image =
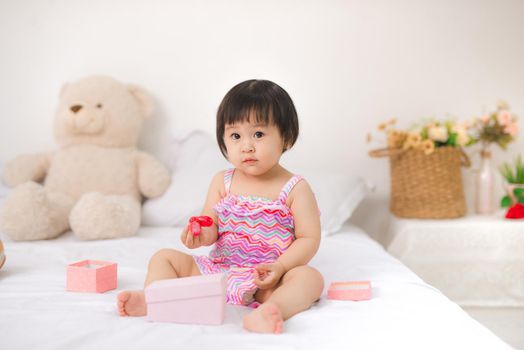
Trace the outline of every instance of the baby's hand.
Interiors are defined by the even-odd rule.
[[[201,237],[200,235],[194,235],[192,231],[191,224],[190,222],[183,230],[180,237],[182,242],[187,248],[192,249],[198,248],[202,246]]]
[[[205,232],[208,234],[201,235],[202,231],[206,231],[201,228],[203,227],[207,228],[212,226],[214,222],[212,218],[208,216],[194,216],[196,217],[191,217],[188,224],[181,234],[181,239],[183,243],[187,247],[191,249],[198,248],[204,245],[209,245],[210,239],[209,232]]]
[[[267,264],[263,264],[255,266],[255,270],[256,270],[254,283],[261,289],[268,289],[273,287],[277,285],[281,278],[286,272],[285,267],[278,261],[273,263]]]

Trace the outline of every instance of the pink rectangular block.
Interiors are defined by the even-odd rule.
[[[94,260],[85,260],[67,265],[67,290],[75,292],[91,292],[102,293],[109,290],[115,289],[117,286],[117,264],[110,262]]]
[[[338,300],[351,300],[355,301],[368,300],[371,298],[371,285],[370,281],[351,281],[347,282],[335,282],[331,283],[328,292],[328,298]]]
[[[147,320],[155,322],[168,322],[213,325],[219,325],[223,323],[225,312],[227,279],[226,274],[212,274],[190,277],[162,280],[153,282],[145,288],[145,297],[147,305]]]

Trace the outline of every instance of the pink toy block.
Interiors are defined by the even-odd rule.
[[[67,266],[67,290],[75,292],[91,292],[102,293],[109,290],[115,289],[117,286],[117,264],[110,262],[94,260],[84,260]]]
[[[338,300],[351,300],[355,301],[368,300],[371,298],[371,285],[370,281],[352,281],[348,282],[332,282],[328,290],[328,298]]]
[[[147,320],[155,322],[168,322],[213,325],[218,325],[222,324],[225,316],[226,290],[227,279],[226,274],[211,274],[198,276],[163,280],[155,281],[145,288],[145,297],[147,305]]]

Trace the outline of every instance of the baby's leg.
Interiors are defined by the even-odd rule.
[[[308,266],[299,266],[288,271],[283,277],[279,285],[273,292],[262,291],[262,293],[257,293],[258,300],[264,303],[249,314],[244,317],[244,327],[250,331],[264,333],[281,333],[283,321],[286,320],[297,313],[308,309],[312,303],[319,299],[323,289],[324,284],[322,275],[316,270]]]
[[[192,256],[172,249],[162,249],[153,255],[149,262],[148,271],[144,287],[146,287],[154,281],[159,280],[200,275],[199,269]],[[117,304],[120,316],[143,316],[147,314],[147,307],[143,290],[137,290],[133,291],[125,291],[118,294],[117,299]]]
[[[173,249],[162,249],[154,254],[149,263],[148,270],[144,286],[145,288],[154,281],[159,280],[200,275],[199,269],[193,257],[189,255]]]

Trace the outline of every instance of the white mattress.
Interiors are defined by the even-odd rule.
[[[121,290],[142,288],[149,257],[160,248],[171,247],[182,249],[178,228],[142,228],[136,237],[116,240],[94,241],[80,241],[70,232],[56,240],[31,242],[12,242],[3,236],[7,257],[6,265],[0,270],[0,349],[93,349],[98,348],[147,349],[413,349],[507,349],[511,348],[469,316],[437,290],[426,284],[362,231],[354,226],[345,226],[340,233],[323,239],[319,252],[311,263],[322,272],[327,282],[351,280],[372,280],[374,297],[368,301],[355,302],[327,300],[325,291],[320,301],[306,311],[288,320],[281,335],[265,335],[249,333],[241,327],[242,316],[250,311],[246,307],[227,305],[225,324],[221,326],[207,326],[151,323],[142,318],[122,318],[117,315],[115,305],[116,294]],[[85,259],[109,260],[118,263],[118,289],[101,294],[75,293],[65,291],[66,264]]]

